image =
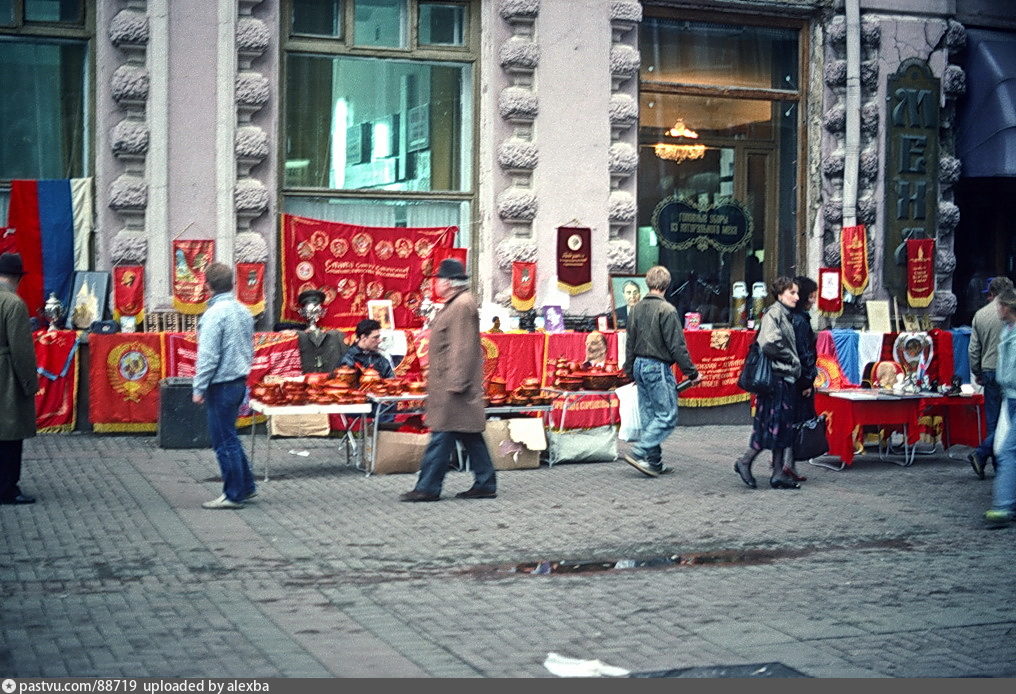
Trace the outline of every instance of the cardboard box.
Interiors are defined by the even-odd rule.
[[[418,472],[422,458],[430,437],[430,433],[419,433],[388,431],[380,430],[378,434],[378,449],[376,454],[373,472],[377,474],[412,473]]]
[[[540,467],[540,451],[546,448],[546,438],[544,432],[542,419],[527,418],[512,420],[491,420],[487,422],[484,436],[495,470],[531,469]]]
[[[325,414],[289,414],[285,415],[274,415],[269,419],[270,436],[293,437],[326,437],[330,435],[329,415]]]

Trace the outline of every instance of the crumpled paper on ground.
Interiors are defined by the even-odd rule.
[[[630,674],[628,670],[608,665],[599,660],[586,660],[571,658],[551,652],[544,661],[544,665],[551,673],[560,677],[623,677]]]

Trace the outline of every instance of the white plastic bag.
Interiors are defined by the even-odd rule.
[[[634,441],[638,440],[641,428],[639,412],[637,387],[635,383],[629,383],[616,389],[615,393],[619,401],[619,409],[620,423],[618,438],[625,441]]]
[[[1011,423],[1009,420],[1007,402],[1003,397],[999,415],[994,434],[993,445],[993,453],[997,456],[1008,434]]]

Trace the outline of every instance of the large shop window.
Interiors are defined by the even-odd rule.
[[[669,267],[675,280],[667,296],[680,312],[699,312],[704,323],[729,325],[732,283],[745,282],[749,293],[753,284],[798,271],[796,246],[798,198],[799,58],[798,29],[683,21],[675,18],[649,17],[640,30],[641,55],[638,206],[638,271],[643,272],[655,263]]]

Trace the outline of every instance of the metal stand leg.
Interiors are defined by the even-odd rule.
[[[822,462],[817,462],[813,459],[810,459],[804,462],[806,462],[811,465],[835,471],[842,471],[846,467],[846,463],[841,460],[838,466]]]
[[[270,434],[270,422],[271,416],[266,416],[265,427],[266,425],[265,462],[265,473],[264,480],[265,482],[269,481],[269,467],[271,455],[271,448],[272,446]]]

